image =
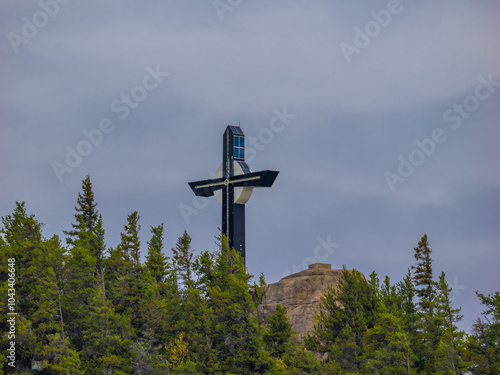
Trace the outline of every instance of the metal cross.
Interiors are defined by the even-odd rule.
[[[197,196],[208,197],[214,195],[222,202],[222,232],[226,235],[229,246],[239,251],[244,260],[246,255],[245,248],[245,204],[249,199],[255,187],[271,187],[279,172],[270,170],[258,172],[252,172],[245,161],[245,147],[244,134],[240,127],[231,125],[226,128],[223,139],[223,162],[213,179],[192,182],[188,184]]]

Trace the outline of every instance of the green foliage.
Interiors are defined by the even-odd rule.
[[[466,345],[468,349],[465,354],[466,359],[470,362],[469,367],[470,374],[482,374],[491,375],[500,373],[500,291],[489,295],[485,295],[478,292],[476,293],[482,303],[487,308],[482,312],[483,318],[478,318],[473,327],[472,335],[469,337]]]
[[[167,266],[168,258],[162,254],[163,246],[163,236],[164,228],[163,224],[156,227],[151,227],[151,231],[153,235],[151,239],[148,243],[148,254],[146,258],[147,260],[145,264],[151,275],[158,283],[164,281],[168,271]]]
[[[411,374],[411,368],[413,367],[414,355],[411,346],[410,337],[410,333],[405,330],[405,324],[403,312],[398,306],[392,304],[387,300],[381,300],[377,306],[374,326],[366,331],[364,337],[365,351],[363,368],[366,373],[381,374]]]
[[[372,285],[365,280],[361,273],[355,270],[349,271],[344,267],[341,278],[336,289],[330,288],[322,299],[320,312],[317,316],[312,333],[305,338],[306,348],[327,354],[328,360],[336,363],[343,369],[354,372],[360,371],[363,363],[364,337],[366,331],[374,327],[374,317],[377,299],[377,292]]]
[[[48,342],[42,349],[41,356],[44,360],[44,364],[42,368],[50,371],[50,374],[59,375],[79,375],[84,373],[81,369],[81,363],[78,352],[70,348],[70,343],[68,339],[63,337],[58,333],[47,336]]]
[[[88,369],[92,368],[97,373],[103,373],[114,371],[121,371],[125,372],[129,371],[130,364],[127,353],[129,353],[131,345],[132,331],[130,323],[130,318],[117,314],[111,306],[110,302],[106,299],[101,285],[95,289],[89,304],[89,313],[84,324],[81,325],[87,329],[83,333],[83,348],[82,353],[85,357],[85,367]]]
[[[94,200],[94,194],[92,189],[92,185],[89,174],[82,182],[82,193],[78,193],[77,206],[75,206],[76,213],[74,215],[76,223],[72,225],[72,230],[62,232],[68,236],[66,240],[68,244],[72,245],[81,232],[80,227],[81,222],[86,231],[91,232],[96,227],[99,216],[98,217],[97,204]]]
[[[429,244],[426,233],[418,243],[418,247],[414,248],[415,252],[414,256],[417,262],[415,266],[411,266],[414,273],[413,278],[416,288],[416,294],[420,299],[420,306],[423,311],[429,314],[433,314],[433,302],[435,295],[435,282],[433,278],[432,260],[431,255],[433,250],[429,248]]]
[[[286,307],[282,306],[278,304],[274,313],[270,317],[268,322],[269,326],[265,332],[263,337],[267,348],[273,357],[281,357],[288,349],[293,333],[292,327],[288,320]]]
[[[456,326],[461,319],[460,309],[452,305],[452,291],[442,272],[436,282],[433,277],[432,252],[425,234],[414,249],[416,263],[403,279],[393,285],[388,277],[381,278],[373,271],[367,281],[359,271],[343,269],[340,282],[323,296],[313,330],[302,341],[297,338],[287,317],[286,307],[278,305],[264,328],[257,320],[257,305],[265,283],[264,274],[260,275],[258,285],[249,285],[251,279],[238,252],[228,247],[226,238],[221,234],[216,251],[195,253],[191,246],[191,238],[186,231],[178,238],[170,257],[164,255],[163,224],[152,227],[145,265],[141,264],[138,212],[129,214],[119,243],[105,255],[105,235],[102,218],[97,211],[89,175],[82,183],[75,210],[76,223],[67,233],[67,247],[63,247],[58,237],[45,238],[40,229],[44,226],[26,211],[25,204],[17,202],[12,214],[2,217],[0,232],[0,311],[6,317],[8,288],[7,258],[15,258],[16,276],[16,373],[30,373],[31,361],[43,361],[42,374],[297,374],[500,374],[500,291],[489,295],[477,294],[485,309],[469,337]],[[0,347],[7,348],[9,342],[7,321],[3,318],[0,322]],[[0,374],[12,373],[4,356],[0,356]]]
[[[13,213],[2,218],[3,227],[0,232],[4,236],[3,255],[4,262],[1,267],[6,267],[8,257],[16,259],[16,279],[17,309],[28,315],[34,312],[36,308],[34,293],[36,278],[33,272],[33,268],[37,266],[37,256],[42,240],[41,229],[43,225],[36,220],[34,215],[27,215],[24,201],[23,203],[16,202],[16,207]],[[2,281],[7,280],[7,274],[6,269],[2,276]],[[5,287],[4,282],[1,286]]]
[[[465,332],[458,330],[457,323],[462,319],[461,308],[453,308],[451,298],[452,287],[450,288],[445,278],[445,273],[442,272],[437,283],[436,310],[436,323],[440,332],[440,340],[436,352],[436,361],[438,370],[444,374],[450,373],[453,374],[463,373],[463,371],[468,365],[463,359],[465,351]]]
[[[192,286],[193,262],[193,251],[191,247],[191,238],[185,230],[183,235],[178,239],[174,248],[172,248],[173,258],[173,266],[175,271],[177,275],[177,279],[182,281],[183,287],[188,288]]]
[[[267,285],[267,282],[266,284],[264,273],[261,273],[260,277],[259,275],[259,286],[261,287]]]
[[[140,218],[136,210],[127,216],[127,224],[124,225],[125,232],[120,234],[121,238],[121,242],[119,245],[120,250],[125,254],[126,259],[130,260],[136,272],[141,265],[140,258],[140,242],[138,234],[140,230],[140,226],[138,222]]]
[[[208,288],[209,306],[213,312],[212,329],[213,340],[212,344],[217,356],[217,360],[220,364],[220,370],[224,372],[236,373],[244,369],[249,373],[263,373],[269,368],[269,361],[262,349],[262,337],[255,313],[255,306],[250,292],[248,283],[252,276],[247,273],[242,259],[237,251],[228,247],[226,239],[223,235],[220,239],[220,249],[215,260],[214,270],[215,276]]]

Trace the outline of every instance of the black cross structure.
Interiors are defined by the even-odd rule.
[[[229,246],[239,251],[244,260],[246,255],[245,248],[245,204],[251,196],[254,187],[271,187],[279,172],[270,170],[252,172],[245,161],[245,147],[244,134],[240,127],[229,125],[224,132],[223,141],[223,162],[213,179],[192,182],[188,184],[196,195],[207,197],[215,195],[222,200],[222,232],[227,237]]]

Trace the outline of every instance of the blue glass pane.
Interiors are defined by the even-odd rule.
[[[244,135],[244,133],[243,133],[241,128],[238,126],[229,126],[229,127],[233,134]]]
[[[240,148],[240,158],[243,159],[244,159],[244,148]]]
[[[238,163],[242,169],[242,170],[245,174],[250,173],[251,173],[249,168],[247,164],[246,163],[242,161],[238,161]]]
[[[244,138],[240,136],[235,136],[234,139],[234,146],[237,147],[244,147]]]
[[[239,158],[239,148],[235,147],[234,148],[234,156],[235,158]]]

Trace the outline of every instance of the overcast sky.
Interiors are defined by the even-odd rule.
[[[247,137],[247,153],[252,170],[271,169],[281,171],[273,187],[255,190],[246,208],[247,264],[250,274],[264,273],[270,283],[313,262],[331,263],[334,268],[356,268],[368,276],[373,270],[397,283],[414,262],[413,249],[426,232],[433,250],[435,276],[445,270],[456,305],[463,308],[466,329],[482,310],[474,291],[490,293],[500,288],[499,174],[500,64],[500,3],[496,1],[337,1],[261,0],[179,1],[15,0],[0,3],[0,83],[0,171],[1,175],[0,216],[12,213],[16,201],[25,201],[28,211],[45,224],[44,235],[48,237],[69,229],[82,180],[90,172],[99,211],[103,215],[107,246],[115,247],[128,215],[136,209],[140,215],[142,249],[145,253],[151,227],[165,222],[166,254],[185,228],[192,237],[195,251],[214,250],[214,238],[221,223],[221,207],[215,199],[195,200],[187,182],[210,177],[222,160],[222,136],[227,124],[240,124]]]

